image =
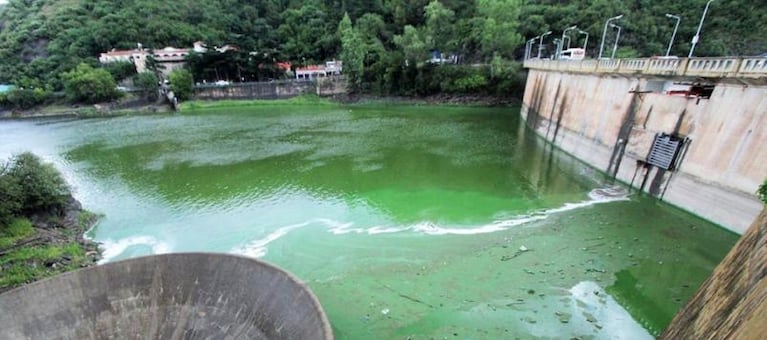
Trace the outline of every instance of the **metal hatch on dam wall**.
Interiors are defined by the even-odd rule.
[[[309,289],[290,274],[276,267],[254,259],[224,254],[191,253],[149,256],[87,268],[23,286],[0,295],[0,339],[332,339],[333,335],[329,322],[317,299]]]

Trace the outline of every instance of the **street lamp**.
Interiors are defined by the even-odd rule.
[[[667,51],[666,56],[669,56],[677,31],[680,21],[680,17],[675,15],[669,14],[667,12],[666,17],[677,20],[674,29]]]
[[[710,3],[714,1],[715,0],[709,0],[706,5],[701,18],[699,24],[696,34],[693,38],[692,41],[692,45],[689,53],[688,58],[692,58],[694,50],[699,40],[700,34],[704,20],[708,10]]]
[[[530,59],[531,52],[532,48],[532,45],[537,38],[538,37],[534,37],[528,40],[527,40],[526,44],[525,55],[525,59]]]
[[[540,59],[543,45],[544,37],[552,33],[552,31],[547,31],[549,32],[544,33],[538,37],[540,38],[539,42],[538,53],[537,58]]]
[[[579,30],[580,35],[581,34],[585,34],[586,35],[583,47],[584,51],[586,50],[589,36],[589,33],[585,31]]]
[[[564,40],[568,31],[577,29],[577,25],[572,25],[574,26],[569,27],[564,30],[563,31],[561,41],[562,41],[562,45],[560,46],[564,46]],[[560,53],[562,48],[563,47],[560,47]],[[569,45],[568,43],[568,47],[569,49]],[[570,38],[568,37],[567,37],[568,39]]]
[[[600,49],[598,58],[601,60],[604,47],[604,41],[608,25],[609,25],[610,21],[617,20],[621,19],[623,16],[622,14],[608,19],[605,23],[605,24],[602,37]]]
[[[616,38],[614,44],[612,52],[611,58],[612,60],[615,56],[616,51],[621,32],[621,27],[617,25],[614,24],[610,24],[610,26],[617,29],[618,30]]]

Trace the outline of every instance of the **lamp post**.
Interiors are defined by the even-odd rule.
[[[689,53],[688,58],[692,58],[694,50],[700,38],[700,34],[704,20],[708,10],[710,3],[714,1],[715,0],[709,0],[706,5],[700,20],[698,28],[696,34],[693,38],[692,41],[692,45]]]
[[[581,34],[585,34],[586,35],[585,40],[583,46],[584,51],[586,50],[589,36],[589,33],[581,30],[579,30],[580,35]]]
[[[676,20],[676,22],[669,45],[667,51],[666,56],[669,56],[677,31],[680,21],[681,18],[678,16],[666,13],[666,17],[671,18]]]
[[[605,23],[605,24],[601,41],[601,44],[598,58],[601,60],[604,47],[604,41],[608,25],[609,25],[610,21],[618,20],[622,18],[623,16],[622,14],[608,19]]]
[[[544,37],[552,33],[552,31],[547,31],[549,32],[544,33],[538,37],[540,38],[539,43],[537,58],[540,59],[543,45]]]
[[[530,58],[532,51],[532,45],[537,38],[538,37],[534,37],[530,39],[526,42],[525,57],[525,59],[530,59]]]
[[[617,28],[618,31],[617,34],[614,44],[612,52],[611,58],[612,60],[615,56],[616,51],[621,32],[621,27],[617,25],[613,24],[610,24],[611,27],[616,28]]]
[[[566,36],[568,31],[577,29],[577,25],[572,25],[574,26],[569,27],[564,30],[563,31],[561,41],[562,41],[560,47],[560,52],[564,45],[564,41],[566,37],[567,37],[568,41],[568,49],[569,47],[569,37],[568,37]]]

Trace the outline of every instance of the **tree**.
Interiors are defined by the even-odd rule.
[[[478,40],[482,54],[484,58],[490,58],[497,54],[508,57],[512,57],[515,48],[521,44],[523,40],[522,36],[517,32],[519,24],[518,20],[520,4],[518,0],[478,0],[477,4],[479,13],[485,18],[477,22],[481,26],[476,29],[479,34]]]
[[[169,75],[170,88],[174,93],[176,97],[180,100],[186,100],[191,98],[193,94],[193,78],[191,72],[185,69],[177,69],[172,71]]]
[[[133,77],[133,83],[135,87],[141,91],[144,98],[149,101],[156,101],[158,98],[158,88],[159,90],[158,79],[153,72],[143,72],[138,74]]]
[[[103,69],[97,69],[85,63],[80,63],[74,70],[62,74],[65,92],[69,100],[73,102],[78,102],[93,103],[113,100],[119,98],[121,94],[116,88],[116,84],[109,72]]]
[[[0,202],[3,207],[0,211],[0,224],[7,224],[12,219],[20,214],[29,214],[43,211],[53,208],[59,208],[65,204],[70,193],[70,189],[57,170],[49,163],[44,163],[32,153],[26,152],[15,156],[6,164],[0,165]]]
[[[122,61],[105,64],[104,67],[112,76],[116,81],[121,81],[130,77],[136,74],[136,70],[135,66],[132,62]]]
[[[402,35],[396,35],[394,38],[394,43],[400,47],[409,63],[413,63],[414,66],[420,61],[426,59],[427,51],[426,45],[417,29],[410,25],[404,26],[404,31]]]
[[[338,31],[341,38],[341,53],[340,57],[343,62],[344,72],[346,74],[349,85],[352,91],[359,89],[362,83],[362,79],[364,72],[364,64],[365,52],[362,40],[361,40],[357,31],[353,28],[348,14],[345,14],[339,25]]]
[[[438,0],[433,0],[424,8],[426,15],[426,32],[427,42],[430,48],[438,50],[442,52],[449,51],[453,51],[455,47],[455,43],[453,35],[455,18],[455,13],[451,10],[447,8]]]

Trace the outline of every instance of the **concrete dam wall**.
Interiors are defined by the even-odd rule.
[[[618,179],[650,194],[742,234],[762,209],[762,204],[754,193],[767,175],[767,148],[763,145],[767,139],[767,85],[752,85],[734,80],[709,83],[703,91],[694,95],[676,95],[667,89],[677,86],[675,79],[634,75],[573,73],[530,68],[521,115],[537,133],[567,152]],[[663,133],[687,139],[687,146],[678,154],[678,166],[674,171],[646,165],[656,134]]]
[[[102,265],[64,274],[15,289],[0,295],[0,339],[332,339],[333,335],[328,321],[318,301],[308,288],[285,271],[257,260],[232,255],[194,253],[150,256]]]

